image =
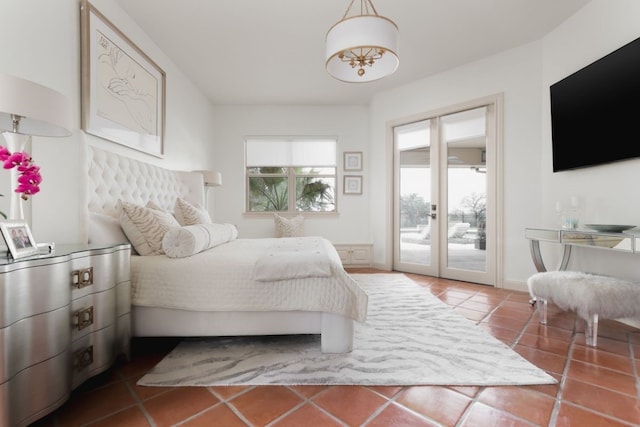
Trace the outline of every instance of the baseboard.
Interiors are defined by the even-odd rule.
[[[504,281],[503,282],[503,289],[518,291],[527,292],[528,294],[528,287],[526,281],[516,281],[506,280]]]

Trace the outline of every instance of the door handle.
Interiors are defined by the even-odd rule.
[[[436,219],[437,217],[437,216],[436,212],[432,212],[430,215],[430,216],[432,219]]]

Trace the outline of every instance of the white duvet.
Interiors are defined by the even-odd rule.
[[[367,308],[367,295],[344,270],[336,250],[328,240],[317,237],[237,239],[185,258],[170,258],[164,255],[146,256],[131,256],[132,305],[198,311],[288,311],[292,310],[317,311],[336,313],[361,321],[365,320]],[[301,256],[289,256],[283,249],[308,247],[318,249],[319,244],[326,258],[308,267],[319,270],[316,276],[300,277],[300,267],[294,261]],[[266,272],[269,262],[285,276],[294,270],[294,278],[280,280]],[[265,275],[270,276],[266,281],[255,280]],[[292,261],[292,265],[280,262],[288,258]],[[329,276],[323,273],[326,267],[330,272]]]

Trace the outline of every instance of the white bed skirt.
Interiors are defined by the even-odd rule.
[[[353,348],[354,329],[353,320],[344,316],[330,313],[295,311],[261,312],[205,312],[138,306],[132,306],[132,333],[133,337],[176,336],[235,336],[258,335],[303,334],[321,334],[321,352],[326,353],[349,353]]]

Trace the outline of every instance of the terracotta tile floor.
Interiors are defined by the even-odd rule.
[[[177,344],[177,339],[137,339],[133,341],[132,360],[119,362],[109,371],[91,380],[73,392],[69,401],[56,411],[35,424],[39,426],[252,426],[545,426],[640,426],[639,372],[640,368],[640,331],[615,321],[600,320],[598,348],[585,347],[584,323],[573,314],[560,312],[550,306],[548,326],[539,325],[535,311],[528,303],[528,294],[466,283],[415,275],[407,275],[462,315],[474,321],[530,361],[558,379],[558,385],[505,387],[365,387],[353,386],[343,387],[302,386],[178,388],[137,387],[135,382]],[[351,273],[374,273],[369,269],[350,269]]]

